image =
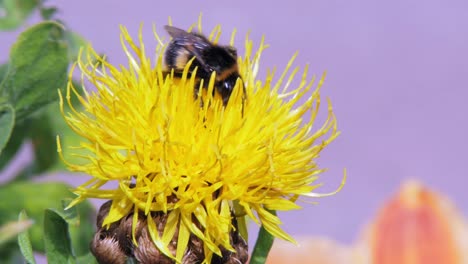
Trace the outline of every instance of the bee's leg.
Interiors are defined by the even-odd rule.
[[[194,100],[197,100],[200,89],[201,81],[200,79],[196,81],[194,87]],[[203,107],[204,103],[203,102],[203,97],[200,97],[200,107]]]
[[[183,72],[179,71],[174,71],[174,75],[172,75],[176,78],[182,78],[183,74]]]
[[[245,106],[247,99],[247,92],[244,85],[243,86],[242,104],[242,111],[241,116],[244,117],[244,112]]]
[[[219,88],[217,89],[223,100],[223,105],[226,106],[231,96],[232,92],[232,90],[225,89],[221,88]],[[243,91],[242,98],[243,102],[247,99],[246,91],[245,87],[242,87]]]
[[[175,69],[168,69],[170,70],[166,70],[162,72],[165,79],[168,76],[172,75],[174,79],[175,78],[179,78],[178,79],[182,78],[183,74],[183,72]],[[190,77],[190,75],[187,76]]]
[[[198,97],[199,89],[200,85],[200,81],[196,81],[194,87],[194,92],[193,97],[194,95],[194,99],[195,101]]]
[[[221,95],[223,102],[223,106],[226,107],[232,92],[232,90],[225,89],[221,86],[219,85],[218,84],[216,88],[217,92]],[[213,95],[214,97],[215,90],[214,88],[213,91]]]

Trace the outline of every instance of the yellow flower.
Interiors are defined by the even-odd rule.
[[[313,197],[321,196],[311,192],[320,185],[315,183],[322,170],[315,161],[321,150],[338,136],[336,120],[329,102],[328,117],[322,126],[314,132],[313,126],[320,104],[319,90],[324,78],[314,85],[314,78],[309,80],[307,65],[302,74],[301,81],[296,89],[288,90],[289,86],[299,69],[295,69],[288,75],[294,56],[278,80],[274,82],[274,72],[269,72],[264,82],[256,78],[260,57],[266,47],[263,40],[255,53],[251,39],[245,39],[245,55],[238,58],[239,70],[245,85],[246,100],[238,82],[225,108],[221,99],[212,95],[214,74],[209,82],[208,91],[194,100],[193,91],[196,80],[186,74],[178,78],[164,72],[162,61],[165,46],[157,34],[156,61],[152,63],[153,51],[148,56],[140,30],[138,41],[132,40],[126,28],[121,27],[122,46],[129,61],[128,67],[111,65],[89,47],[86,58],[76,63],[83,75],[97,90],[84,89],[82,97],[69,79],[66,100],[71,110],[65,114],[63,109],[64,97],[60,95],[62,112],[68,124],[83,140],[78,147],[88,151],[90,155],[83,155],[84,164],[67,164],[70,170],[89,174],[93,178],[74,191],[78,196],[71,206],[87,198],[109,199],[113,201],[110,211],[103,224],[107,226],[134,212],[134,228],[139,214],[145,214],[153,241],[160,251],[180,262],[192,233],[204,242],[205,262],[209,264],[213,253],[220,255],[220,246],[232,251],[228,235],[233,228],[231,218],[234,204],[258,224],[262,224],[272,235],[290,241],[295,241],[280,228],[280,219],[267,210],[286,211],[301,208],[295,202],[300,196]],[[151,215],[151,211],[162,211],[168,214],[168,221],[163,233],[158,233]],[[168,249],[168,244],[178,229],[177,253],[173,256]],[[82,112],[76,110],[71,103],[71,96],[76,96],[84,108]],[[220,32],[218,26],[209,37],[216,42]],[[118,182],[118,188],[104,189],[107,182]],[[201,229],[191,221],[195,218]],[[57,149],[61,153],[60,140]]]

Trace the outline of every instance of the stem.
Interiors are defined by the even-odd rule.
[[[250,262],[250,264],[262,264],[266,263],[267,257],[272,246],[273,245],[274,237],[262,226],[260,229],[259,233],[252,255]],[[270,213],[276,216],[276,211],[272,210],[268,210]]]

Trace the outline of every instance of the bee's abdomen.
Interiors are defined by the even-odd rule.
[[[167,48],[165,55],[164,61],[166,65],[169,69],[183,70],[187,63],[189,59],[190,53],[183,47],[185,46],[178,45],[177,42],[172,42]]]

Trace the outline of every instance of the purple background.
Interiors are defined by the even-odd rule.
[[[242,55],[244,34],[250,30],[252,38],[257,42],[263,33],[271,47],[263,54],[262,69],[277,67],[281,71],[295,50],[301,51],[295,65],[311,64],[311,72],[320,76],[326,70],[328,74],[322,94],[332,99],[342,135],[323,152],[318,164],[331,169],[319,179],[325,184],[318,192],[328,192],[337,188],[342,177],[343,168],[347,168],[348,180],[344,189],[337,195],[319,200],[319,205],[306,204],[303,210],[281,214],[285,229],[294,235],[325,235],[344,242],[351,242],[356,238],[365,223],[370,220],[384,200],[394,193],[404,179],[415,178],[435,189],[447,194],[466,215],[468,208],[466,188],[468,136],[467,112],[468,79],[468,1],[380,1],[363,0],[359,1],[274,1],[206,1],[202,3],[187,1],[101,1],[82,0],[78,1],[46,1],[60,8],[60,16],[70,28],[90,40],[98,52],[105,52],[113,63],[126,63],[119,41],[119,24],[126,25],[133,36],[143,21],[145,39],[153,43],[151,28],[154,22],[159,33],[164,33],[162,28],[170,15],[175,26],[184,28],[197,21],[199,13],[203,12],[203,24],[206,31],[219,23],[224,28],[221,42],[226,43],[234,26],[238,29],[236,44]],[[6,60],[7,52],[17,33],[2,34],[0,44],[0,61]],[[67,175],[69,181],[82,182],[84,177]]]

